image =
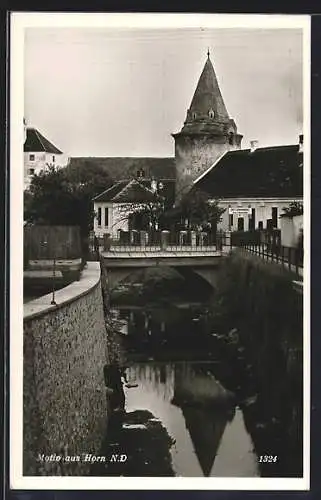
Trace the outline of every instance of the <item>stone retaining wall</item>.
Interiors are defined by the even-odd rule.
[[[107,418],[107,405],[105,391],[103,369],[107,361],[107,336],[104,316],[99,263],[90,262],[82,274],[81,279],[56,293],[56,306],[50,306],[51,294],[24,305],[24,368],[23,399],[24,410],[23,421],[23,475],[79,475],[88,474],[91,464],[85,460],[85,454],[98,454],[106,430]],[[53,455],[49,461],[44,457]]]

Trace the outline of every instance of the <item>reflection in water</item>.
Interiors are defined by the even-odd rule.
[[[156,475],[166,475],[170,469],[177,475],[183,476],[250,477],[256,476],[273,477],[294,477],[302,475],[302,434],[299,427],[302,406],[297,397],[300,381],[293,381],[288,375],[288,366],[283,351],[280,359],[276,359],[278,350],[273,347],[266,351],[266,362],[273,370],[258,370],[253,361],[255,352],[221,332],[219,327],[213,330],[207,316],[207,307],[197,302],[200,298],[197,289],[192,285],[187,288],[193,291],[192,297],[184,302],[181,281],[178,286],[176,299],[167,297],[168,285],[166,281],[163,295],[146,293],[141,301],[112,301],[114,308],[112,313],[117,324],[124,353],[122,360],[128,364],[135,363],[126,371],[131,383],[139,386],[126,389],[126,417],[146,410],[151,415],[150,424],[157,418],[164,430],[175,440],[167,449],[166,454],[171,457],[171,466]],[[266,454],[279,457],[275,463],[259,463],[258,456]],[[128,468],[126,474],[149,475],[144,465],[142,470]],[[134,441],[126,438],[128,446]],[[119,428],[122,437],[125,429]],[[229,388],[234,394],[229,393],[225,388]]]
[[[231,396],[213,376],[209,369],[210,363],[168,363],[164,364],[150,363],[142,363],[131,366],[127,371],[127,375],[130,382],[139,383],[137,388],[126,389],[126,412],[133,412],[139,410],[147,410],[160,420],[175,443],[171,446],[172,466],[176,475],[185,476],[231,476],[235,475],[252,477],[258,475],[257,460],[252,451],[252,441],[245,428],[241,411],[235,408]]]

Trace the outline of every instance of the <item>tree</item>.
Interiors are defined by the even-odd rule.
[[[196,188],[192,190],[182,198],[178,211],[180,224],[185,226],[188,229],[200,229],[207,230],[212,229],[216,230],[217,224],[221,221],[221,217],[225,210],[219,206],[219,200],[210,200],[208,194],[201,190]]]
[[[92,199],[95,195],[111,186],[112,182],[109,176],[102,168],[95,165],[88,171],[85,164],[76,171],[72,168],[59,169],[49,165],[47,169],[33,176],[29,190],[25,192],[25,207],[24,211],[25,221],[33,223],[53,225],[76,225],[80,227],[82,239],[88,237],[89,232],[93,227],[93,223],[95,215],[93,208]]]
[[[128,220],[130,225],[133,229],[140,230],[158,230],[160,227],[160,223],[162,216],[164,213],[164,203],[162,199],[155,194],[155,201],[144,202],[126,203],[120,205],[120,213],[121,215],[120,220]]]
[[[292,217],[303,214],[303,204],[302,202],[294,201],[290,203],[288,207],[283,207],[284,214],[285,214],[290,217]]]
[[[103,167],[97,164],[90,161],[86,161],[80,165],[71,163],[64,170],[69,182],[76,186],[81,186],[86,187],[86,189],[92,198],[96,195],[102,192],[108,188],[113,184],[113,180]]]

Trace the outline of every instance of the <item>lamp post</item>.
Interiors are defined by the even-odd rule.
[[[55,299],[55,282],[56,264],[56,258],[54,254],[53,263],[53,268],[52,285],[52,296],[51,305],[57,305]]]
[[[57,305],[55,299],[55,283],[56,265],[56,259],[54,256],[53,263],[53,267],[52,286],[52,296],[51,305]],[[45,249],[47,250],[48,248],[48,241],[44,240],[45,241],[41,241],[40,245]],[[49,258],[47,251],[46,253]]]
[[[56,251],[54,233],[53,235],[52,230],[50,235],[51,237],[51,246],[53,254],[53,263],[52,286],[52,296],[51,305],[57,305],[55,299],[55,288],[56,268]]]

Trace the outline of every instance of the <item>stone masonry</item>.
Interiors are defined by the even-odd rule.
[[[107,406],[104,382],[103,369],[107,359],[107,337],[104,317],[99,263],[87,263],[90,265],[95,264],[98,277],[96,284],[85,293],[77,294],[77,281],[74,298],[44,311],[24,318],[24,376],[23,399],[23,475],[80,475],[87,474],[91,465],[83,459],[86,454],[98,454],[106,428],[107,420]],[[59,462],[38,460],[42,453],[46,456],[54,454],[66,457]]]

